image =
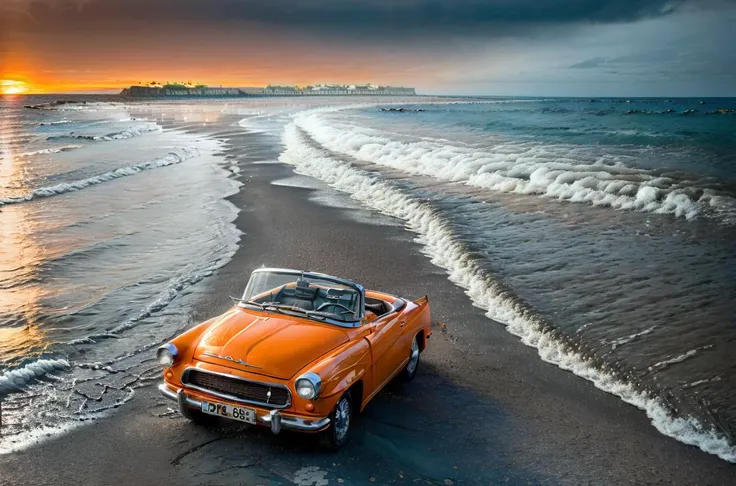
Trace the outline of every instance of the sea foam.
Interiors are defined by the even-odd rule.
[[[54,154],[73,150],[82,147],[81,145],[66,145],[68,146],[50,148],[18,154],[17,157],[20,158],[32,157],[38,155],[43,155]]]
[[[377,179],[369,174],[333,157],[328,151],[315,147],[303,130],[299,128],[301,119],[297,118],[296,123],[287,125],[283,138],[285,149],[279,160],[295,167],[296,172],[323,180],[336,189],[346,193],[367,206],[404,221],[408,229],[418,234],[417,241],[424,246],[423,250],[431,259],[432,263],[446,270],[450,281],[463,288],[476,306],[485,310],[487,317],[505,325],[507,330],[520,338],[524,344],[536,348],[542,359],[594,383],[597,388],[612,394],[646,412],[652,423],[661,433],[687,444],[694,445],[729,462],[736,462],[736,448],[715,431],[706,428],[694,418],[673,417],[668,411],[667,406],[660,398],[639,390],[632,384],[600,368],[581,354],[563,343],[543,320],[519,301],[509,298],[505,289],[481,270],[454,237],[452,230],[431,207],[411,197],[387,181]]]
[[[105,135],[88,135],[72,133],[65,135],[48,136],[47,140],[55,140],[72,139],[98,141],[108,141],[129,139],[153,132],[158,132],[162,131],[162,127],[155,123],[151,122],[136,125],[117,132],[110,133]]]
[[[330,123],[323,112],[313,111],[298,115],[293,122],[318,143],[333,152],[344,154],[360,160],[395,169],[411,174],[428,176],[447,181],[458,182],[496,192],[535,195],[567,201],[617,209],[667,214],[688,219],[713,214],[730,222],[736,221],[736,199],[715,189],[703,186],[683,176],[667,176],[650,171],[625,166],[636,154],[621,154],[614,157],[597,155],[585,147],[560,144],[542,144],[536,141],[503,139],[492,147],[479,148],[433,139],[403,140],[394,138],[388,133],[354,125]]]
[[[41,359],[30,363],[21,368],[15,369],[0,375],[0,400],[3,396],[12,392],[21,391],[30,384],[36,380],[56,371],[66,370],[70,368],[70,364],[65,359]]]
[[[25,202],[40,198],[49,197],[70,192],[82,190],[88,187],[121,178],[137,174],[144,171],[168,166],[178,164],[192,157],[199,155],[199,149],[192,147],[175,150],[169,153],[165,156],[157,159],[119,168],[99,175],[79,180],[57,184],[57,185],[39,188],[34,190],[23,196],[11,198],[0,199],[0,205],[5,204],[12,204]]]

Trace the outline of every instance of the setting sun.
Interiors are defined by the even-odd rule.
[[[11,95],[22,94],[28,91],[28,89],[25,83],[21,81],[9,80],[0,80],[0,94],[5,95]]]

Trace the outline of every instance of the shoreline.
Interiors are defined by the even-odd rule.
[[[110,417],[20,453],[0,457],[0,469],[11,484],[94,484],[161,482],[165,484],[289,484],[297,477],[334,482],[339,478],[350,484],[415,484],[415,480],[442,485],[447,479],[456,484],[583,484],[636,482],[728,484],[736,471],[736,466],[657,433],[644,413],[572,374],[540,360],[536,349],[528,347],[473,305],[464,290],[449,282],[445,271],[432,264],[403,223],[361,207],[347,197],[314,180],[294,174],[291,166],[275,162],[279,149],[255,134],[246,134],[237,124],[237,117],[228,117],[214,138],[229,138],[225,156],[241,170],[237,177],[244,185],[230,200],[240,211],[235,224],[242,233],[239,249],[231,261],[193,291],[200,295],[193,316],[195,322],[214,316],[230,306],[229,294],[241,292],[250,271],[256,266],[294,266],[354,278],[367,286],[413,298],[430,294],[435,331],[416,380],[407,387],[385,390],[370,404],[356,428],[352,442],[338,454],[325,454],[307,437],[286,434],[274,437],[266,430],[252,430],[225,422],[208,429],[197,428],[166,410],[170,407],[152,386],[140,389],[131,403]],[[86,479],[75,475],[84,470]],[[475,420],[477,430],[468,429]]]

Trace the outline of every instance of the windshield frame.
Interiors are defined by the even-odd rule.
[[[252,272],[241,299],[237,306],[273,313],[285,313],[267,309],[269,306],[262,307],[245,301],[251,283],[256,275],[262,273],[272,273],[293,276],[295,281],[300,278],[321,280],[352,288],[359,294],[358,311],[355,319],[343,320],[333,319],[321,316],[318,318],[316,313],[310,316],[309,312],[305,312],[303,317],[317,322],[328,323],[342,327],[354,328],[360,326],[365,314],[365,290],[363,286],[352,281],[342,278],[320,273],[314,272],[280,268],[259,268]],[[298,317],[302,317],[298,312],[286,314]]]

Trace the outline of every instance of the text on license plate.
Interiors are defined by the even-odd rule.
[[[252,424],[256,424],[256,411],[250,408],[238,407],[230,405],[217,403],[212,403],[203,401],[201,407],[202,412],[209,414],[228,418]]]

